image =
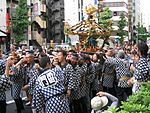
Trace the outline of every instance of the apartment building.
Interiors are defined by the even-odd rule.
[[[66,21],[67,23],[68,21],[69,25],[74,25],[78,23],[79,21],[83,20],[86,16],[85,11],[85,7],[90,4],[94,4],[94,1],[92,0],[50,0],[47,2],[48,10],[48,36],[49,40],[53,40],[56,43],[64,42],[65,38],[64,29],[64,25]]]
[[[140,4],[140,0],[132,0],[132,2],[133,6],[132,4],[133,10],[132,9],[133,13],[133,24],[135,25],[139,25],[137,24],[141,22],[141,17]]]
[[[7,3],[6,5],[6,0],[1,0],[0,3],[0,30],[4,31],[5,33],[6,31],[6,9]],[[0,37],[4,37],[7,35],[1,32],[0,33]]]
[[[67,1],[69,0],[64,0],[64,2],[65,6],[64,4],[65,9],[64,7],[65,11],[65,21],[69,22],[71,25],[74,25],[80,21],[86,18],[87,15],[86,14],[85,10],[86,6],[90,5],[90,4],[94,5],[94,0],[71,0]],[[69,5],[72,4],[74,5]]]
[[[5,43],[7,38],[5,37],[7,37],[6,32],[6,0],[1,0],[0,3],[0,49],[5,47]]]
[[[47,22],[48,20],[48,38],[47,40],[49,44],[51,40],[52,41],[56,43],[61,43],[62,41],[63,39],[64,41],[64,0],[48,0],[47,3],[47,11],[48,11],[47,13],[48,17]],[[67,1],[69,2],[71,0]]]
[[[27,0],[27,4],[29,8],[28,17],[29,15],[29,21],[32,23],[31,26],[28,27],[28,41],[30,46],[34,46],[38,47],[45,46],[46,44],[46,38],[47,34],[46,32],[47,28],[46,19],[46,0]]]
[[[109,7],[109,9],[110,9],[112,14],[113,26],[112,25],[113,29],[114,32],[112,32],[112,36],[115,36],[116,34],[117,29],[118,31],[118,22],[120,19],[121,12],[122,14],[123,12],[128,23],[128,21],[128,1],[126,0],[103,0],[103,7]],[[128,31],[128,24],[127,24],[125,28],[123,29],[126,31]]]
[[[4,49],[2,50],[7,50],[8,52],[10,48],[10,44],[12,40],[11,39],[12,35],[11,37],[11,32],[13,32],[9,29],[7,29],[11,27],[10,24],[11,16],[13,17],[15,15],[16,7],[18,3],[18,0],[0,0],[0,46]]]
[[[128,0],[128,13],[129,17],[128,15],[129,24],[128,22],[129,28],[129,38],[132,39],[130,38],[134,37],[135,33],[136,33],[135,28],[136,25],[137,27],[138,23],[141,23],[142,25],[141,21],[141,17],[140,4],[140,0]]]

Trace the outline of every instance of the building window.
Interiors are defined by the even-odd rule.
[[[128,5],[126,3],[122,3],[124,4],[122,5],[128,9]]]
[[[80,9],[80,0],[78,0],[78,9]]]
[[[83,6],[83,0],[81,0],[81,6]]]
[[[80,12],[78,12],[78,18],[80,22]]]
[[[123,11],[114,11],[113,13],[112,11],[112,16],[120,16],[123,12],[126,18],[127,16],[128,18],[128,13],[127,13]]]
[[[118,16],[117,11],[115,11],[114,13],[113,11],[113,16]]]
[[[104,3],[104,7],[124,7],[128,8],[128,5],[124,2],[110,2],[108,3]]]
[[[81,17],[82,21],[84,19],[83,12],[82,10]]]

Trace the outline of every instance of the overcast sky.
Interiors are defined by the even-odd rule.
[[[150,25],[150,0],[143,0],[139,1],[141,2],[141,10],[143,18],[143,22],[144,26],[148,28],[148,25]]]

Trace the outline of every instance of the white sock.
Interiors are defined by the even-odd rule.
[[[37,109],[32,108],[32,113],[37,113],[36,110]]]

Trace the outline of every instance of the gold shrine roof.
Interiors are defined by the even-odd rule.
[[[103,29],[98,25],[94,19],[86,19],[88,20],[83,20],[78,23],[75,25],[69,28],[69,33],[68,34],[84,36],[87,35],[85,36],[93,35],[97,35],[95,36],[102,35],[104,33]]]

